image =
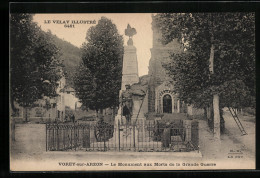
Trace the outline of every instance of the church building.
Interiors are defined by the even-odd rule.
[[[175,40],[170,43],[166,45],[163,45],[160,40],[162,36],[159,31],[156,27],[153,20],[152,24],[153,36],[153,45],[151,49],[151,58],[149,64],[149,70],[148,75],[150,76],[148,90],[148,113],[175,113],[186,112],[186,108],[182,101],[178,100],[178,95],[173,92],[173,82],[171,78],[167,75],[166,71],[163,66],[163,64],[168,62],[170,59],[169,57],[170,53],[179,53],[183,52],[183,48],[181,44]]]

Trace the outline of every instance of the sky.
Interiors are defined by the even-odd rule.
[[[59,20],[63,21],[66,20],[70,20],[70,22],[73,20],[95,20],[97,24],[101,17],[104,16],[112,20],[112,22],[116,25],[120,35],[123,35],[124,39],[124,45],[128,45],[127,44],[128,37],[124,35],[124,31],[129,23],[132,27],[136,29],[137,33],[133,38],[134,45],[137,49],[138,71],[140,76],[148,74],[148,68],[149,62],[151,55],[150,49],[152,48],[152,30],[151,28],[152,18],[150,13],[121,13],[91,14],[81,14],[77,13],[73,14],[34,14],[34,21],[45,31],[50,30],[54,34],[60,38],[78,47],[80,47],[85,40],[86,34],[88,29],[95,24],[75,24],[73,28],[65,28],[63,24],[58,24],[53,21]]]

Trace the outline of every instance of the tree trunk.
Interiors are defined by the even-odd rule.
[[[15,141],[15,119],[13,118],[11,118],[11,137],[12,141]]]
[[[221,134],[223,134],[225,130],[225,121],[223,115],[223,110],[224,109],[220,108],[220,130]]]
[[[114,107],[111,107],[112,114],[112,118],[114,118]]]
[[[100,117],[104,116],[104,110],[102,109],[100,109]]]
[[[25,121],[27,124],[28,120],[28,109],[29,108],[25,107]]]
[[[213,113],[212,112],[213,108],[212,110],[212,105],[211,103],[210,106],[208,106],[207,110],[208,108],[207,119],[209,120],[213,120]]]
[[[220,118],[219,103],[219,96],[218,94],[214,94],[213,97],[213,102],[214,118],[214,136],[215,138],[220,140]]]
[[[213,105],[214,121],[214,125],[213,129],[214,137],[218,140],[220,140],[220,120],[219,103],[219,96],[218,94],[214,94],[213,97]],[[209,69],[212,74],[214,74],[214,46],[212,43],[210,53],[210,69]],[[214,38],[212,36],[212,42]]]
[[[16,112],[16,107],[15,109],[13,98],[11,94],[11,108],[12,112],[10,113],[12,113],[10,122],[11,126],[10,130],[11,132],[11,140],[14,141],[15,141],[15,119],[13,117],[13,113]]]
[[[96,118],[98,118],[98,109],[96,109]]]
[[[213,103],[211,103],[210,106],[207,107],[207,119],[208,125],[211,131],[213,131],[214,130],[213,126],[214,128],[214,118],[213,107]]]
[[[13,112],[16,112],[16,108],[15,108],[13,96],[11,94],[11,108]]]
[[[204,109],[204,119],[207,120],[207,115],[208,115],[207,111],[207,107],[202,108]]]
[[[99,109],[98,117],[99,121],[103,121],[104,118],[103,113],[103,109]]]

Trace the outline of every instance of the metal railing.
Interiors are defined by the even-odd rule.
[[[198,123],[193,121],[188,124],[183,122],[182,120],[165,123],[161,121],[145,120],[141,120],[136,122],[120,124],[120,122],[115,126],[102,121],[89,123],[79,123],[75,124],[71,123],[46,123],[46,151],[66,151],[73,150],[96,151],[116,151],[159,152],[167,152],[171,151],[176,152],[198,150],[199,144]]]

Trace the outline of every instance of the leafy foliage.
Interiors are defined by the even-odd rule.
[[[169,75],[175,80],[175,90],[185,102],[189,103],[201,108],[207,106],[211,103],[212,94],[216,93],[220,94],[220,101],[221,107],[228,106],[238,107],[253,106],[255,105],[254,99],[255,95],[255,36],[254,13],[176,13],[174,14],[157,14],[155,17],[155,25],[162,33],[162,43],[167,44],[176,38],[185,47],[186,51],[181,54],[172,54],[170,63],[165,66]],[[214,47],[214,74],[210,74],[209,69],[209,63],[211,48],[212,44]]]
[[[82,49],[82,61],[78,68],[77,72],[75,76],[74,83],[76,94],[85,107],[95,110],[97,110],[118,105],[118,96],[121,85],[122,62],[123,58],[123,37],[119,35],[116,26],[112,22],[112,21],[102,16],[97,25],[90,28],[87,33],[86,38],[87,42],[83,44]]]
[[[45,96],[54,97],[56,96],[57,81],[61,78],[61,62],[62,61],[58,60],[59,53],[58,49],[53,43],[50,32],[47,33],[42,31],[32,20],[32,14],[11,14],[10,21],[10,55],[11,63],[10,61],[11,83],[11,99],[12,107],[15,100],[21,106],[28,107],[32,105],[36,100],[41,99]]]

